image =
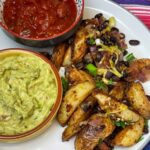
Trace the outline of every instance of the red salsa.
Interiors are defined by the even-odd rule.
[[[3,14],[5,23],[8,28],[12,31],[24,37],[29,38],[45,38],[49,37],[54,36],[62,32],[72,25],[76,18],[77,12],[77,10],[76,5],[74,0],[6,0],[4,4],[4,9]]]

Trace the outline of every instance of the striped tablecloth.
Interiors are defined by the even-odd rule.
[[[150,30],[150,0],[115,0],[113,1],[117,2],[124,7],[134,14],[136,16],[145,23],[145,24]]]
[[[122,6],[124,7],[131,12],[136,16],[142,21],[143,21],[146,26],[150,29],[150,0],[112,0],[118,3]],[[143,149],[146,150],[150,150],[150,141],[149,144]]]

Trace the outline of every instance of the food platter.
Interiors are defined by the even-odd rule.
[[[126,40],[129,41],[130,39],[134,39],[139,40],[141,44],[137,46],[129,46],[129,51],[134,53],[134,55],[138,58],[150,58],[150,51],[149,53],[148,49],[150,46],[150,35],[148,30],[144,25],[128,12],[122,8],[115,4],[107,0],[86,0],[85,5],[84,18],[89,18],[93,17],[96,13],[101,12],[107,17],[115,16],[115,17],[117,21],[117,26],[120,30],[126,34]],[[0,150],[10,150],[8,149],[17,150],[44,150],[55,149],[70,150],[74,150],[74,139],[68,142],[62,142],[61,139],[61,135],[64,129],[55,121],[52,125],[45,133],[34,139],[23,143],[9,144],[0,143]],[[9,48],[19,47],[29,49],[33,49],[37,50],[37,48],[33,48],[24,46],[17,43],[16,43],[10,39],[0,30],[0,38],[1,42],[0,49]],[[130,148],[118,148],[120,147],[114,148],[117,150],[126,149],[130,150],[134,149],[141,150],[144,146],[149,140],[150,136],[150,134],[147,134],[141,142]],[[145,91],[146,89],[146,94],[150,94],[148,91],[150,91],[150,83],[148,82],[144,84]],[[52,49],[52,48],[48,47],[50,48],[38,49],[40,51],[44,51]]]

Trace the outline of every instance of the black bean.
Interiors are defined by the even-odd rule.
[[[109,71],[108,70],[105,76],[105,78],[110,79],[113,75],[113,73]]]
[[[109,21],[107,20],[99,26],[98,30],[101,31],[105,29],[107,29],[105,28],[109,25]]]
[[[95,18],[99,18],[98,19],[102,17],[104,15],[101,13],[99,13],[95,15]]]
[[[130,40],[129,43],[130,45],[135,46],[139,45],[140,43],[140,41],[136,40]]]
[[[110,29],[112,30],[110,31],[115,31],[119,32],[119,29],[115,27],[114,27]]]
[[[111,36],[110,39],[111,42],[115,44],[117,41],[117,39],[116,38]]]

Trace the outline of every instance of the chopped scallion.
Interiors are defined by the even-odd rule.
[[[92,64],[88,64],[86,67],[86,68],[91,75],[96,76],[97,74],[97,70],[96,66]]]
[[[135,55],[134,57],[133,53],[131,53],[126,56],[126,61],[130,62],[134,60],[135,59]]]

